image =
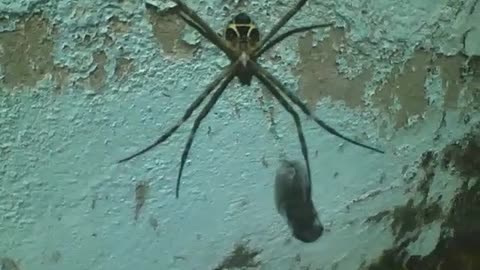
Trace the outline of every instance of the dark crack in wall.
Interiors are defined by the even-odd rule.
[[[261,250],[252,249],[248,247],[245,243],[239,243],[235,245],[235,246],[233,251],[227,256],[226,256],[218,266],[213,269],[216,270],[220,270],[237,269],[241,268],[241,269],[249,267],[258,267],[262,264],[254,259],[256,256],[261,253]]]

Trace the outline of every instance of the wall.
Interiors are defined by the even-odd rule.
[[[198,130],[183,177],[179,200],[173,196],[180,157],[192,122],[187,124],[165,144],[140,157],[120,165],[115,162],[155,140],[165,128],[175,123],[190,102],[228,62],[222,53],[179,19],[171,2],[150,1],[150,8],[139,1],[54,1],[26,0],[0,2],[0,41],[1,93],[0,106],[0,245],[1,269],[72,269],[229,269],[247,267],[254,269],[406,269],[452,269],[448,266],[479,263],[471,259],[479,249],[474,243],[465,244],[475,230],[480,160],[474,154],[480,149],[479,128],[480,82],[479,77],[480,5],[477,1],[417,0],[347,1],[310,1],[287,27],[334,21],[335,27],[289,38],[259,61],[308,102],[318,116],[344,133],[385,150],[385,156],[351,145],[321,130],[314,122],[302,116],[312,167],[314,201],[327,232],[314,244],[304,244],[292,238],[285,223],[274,210],[272,185],[279,158],[302,159],[293,121],[256,81],[250,88],[233,83]],[[240,11],[248,11],[264,33],[293,5],[293,1],[208,0],[186,2],[220,32],[231,17]]]

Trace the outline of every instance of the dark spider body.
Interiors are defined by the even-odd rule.
[[[310,169],[307,146],[299,116],[290,103],[291,102],[305,114],[310,116],[312,120],[329,133],[353,144],[380,153],[385,153],[378,149],[356,141],[340,133],[316,116],[298,96],[287,88],[272,74],[255,61],[267,51],[288,37],[296,33],[304,32],[312,29],[329,27],[333,26],[333,23],[319,24],[295,28],[278,35],[278,32],[305,4],[308,0],[298,0],[295,6],[290,9],[272,28],[261,41],[260,34],[253,20],[246,13],[240,13],[229,22],[225,30],[225,39],[219,35],[201,18],[192,10],[180,0],[171,0],[177,4],[179,11],[179,16],[190,26],[196,30],[225,54],[231,62],[193,101],[187,108],[180,120],[169,128],[155,141],[143,149],[119,161],[121,163],[143,154],[164,142],[177,131],[180,126],[188,120],[196,109],[208,98],[207,102],[196,116],[187,141],[181,156],[180,165],[176,186],[176,198],[179,194],[180,182],[184,167],[196,133],[200,125],[222,95],[231,81],[237,76],[241,85],[250,85],[253,77],[257,78],[280,104],[293,117],[301,147],[301,151],[304,158],[308,176],[310,180]]]
[[[238,65],[236,71],[237,77],[241,85],[246,85],[250,87],[253,74],[247,65],[247,59],[251,59],[251,57],[257,48],[260,40],[260,34],[253,20],[245,13],[240,13],[229,22],[225,30],[225,40],[228,46],[239,55],[242,60],[242,65]]]

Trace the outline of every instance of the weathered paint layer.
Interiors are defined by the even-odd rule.
[[[172,2],[150,1],[148,7],[139,1],[3,1],[0,5],[0,85],[0,260],[2,269],[225,269],[236,267],[271,269],[380,269],[401,265],[446,267],[456,263],[472,264],[479,247],[460,241],[475,232],[461,224],[475,224],[475,195],[478,191],[475,152],[480,99],[480,62],[477,48],[478,33],[470,28],[478,22],[479,1],[359,1],[311,1],[286,27],[335,21],[334,27],[289,38],[261,58],[261,63],[308,102],[320,117],[339,130],[387,151],[382,156],[348,144],[324,132],[306,117],[302,117],[312,164],[313,197],[326,232],[317,242],[306,245],[295,240],[274,208],[272,188],[275,170],[281,157],[302,160],[293,119],[270,97],[264,98],[265,90],[256,82],[249,88],[233,83],[199,129],[184,174],[179,200],[173,198],[180,155],[192,122],[187,124],[163,146],[120,166],[114,162],[153,141],[170,125],[175,123],[188,105],[228,62],[222,53],[179,19]],[[294,2],[268,1],[185,1],[219,33],[233,15],[246,10],[265,34]],[[451,228],[458,234],[449,238],[442,233]],[[470,258],[468,263],[458,258]]]

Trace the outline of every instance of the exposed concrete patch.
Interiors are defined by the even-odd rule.
[[[129,23],[126,21],[124,21],[120,20],[120,18],[116,16],[113,16],[108,19],[108,26],[109,32],[116,33],[127,33],[129,29]]]
[[[461,90],[463,86],[462,73],[462,68],[466,60],[465,56],[459,55],[451,56],[438,55],[434,63],[435,65],[439,66],[440,70],[440,75],[443,80],[443,87],[445,92],[444,101],[444,109],[454,109],[458,107],[458,100]]]
[[[149,20],[152,25],[154,35],[157,40],[162,46],[163,51],[167,54],[174,54],[180,57],[191,57],[196,48],[196,47],[188,44],[182,40],[182,31],[187,24],[177,15],[178,11],[177,7],[170,8],[160,12],[157,7],[149,4],[146,4],[147,13]]]
[[[125,79],[126,76],[134,71],[134,69],[133,60],[129,58],[123,57],[121,57],[116,60],[115,70],[114,73],[118,80],[121,80]]]
[[[105,85],[107,77],[107,72],[106,74],[105,66],[108,60],[105,51],[102,50],[94,52],[92,56],[93,58],[92,64],[94,66],[88,75],[85,79],[80,79],[79,82],[87,87],[91,88],[96,91],[98,91]]]
[[[67,85],[70,75],[68,68],[64,67],[61,67],[57,65],[55,66],[54,67],[53,74],[53,79],[55,83],[55,91],[58,92],[65,88]]]
[[[44,18],[41,14],[34,14],[34,15],[20,19],[15,30],[11,32],[4,32],[0,33],[0,43],[1,49],[0,60],[3,67],[3,83],[9,88],[21,87],[22,86],[33,87],[38,81],[43,79],[45,75],[54,71],[53,57],[52,54],[53,48],[52,29],[50,28],[48,20]]]
[[[372,98],[375,104],[388,112],[394,119],[395,127],[400,128],[407,125],[409,117],[420,116],[427,110],[427,102],[424,89],[424,85],[427,75],[427,66],[429,66],[431,54],[423,51],[417,51],[405,64],[403,67],[399,66],[394,67],[394,70],[381,88],[375,92]]]
[[[107,56],[105,52],[104,51],[101,51],[94,53],[93,57],[95,65],[96,65],[95,69],[91,73],[88,79],[90,86],[98,90],[99,89],[105,84],[106,75],[105,66],[107,60]]]
[[[366,71],[352,80],[345,78],[338,72],[336,62],[337,50],[345,40],[345,34],[343,29],[333,29],[327,38],[315,47],[312,46],[313,42],[313,34],[309,33],[298,41],[300,62],[295,69],[294,73],[299,77],[299,82],[300,94],[307,99],[308,105],[312,108],[322,98],[329,97],[333,100],[338,101],[343,101],[349,107],[353,108],[357,107],[361,107],[365,104],[362,100],[363,94],[363,87],[361,87],[371,76],[370,72]]]
[[[475,56],[468,60],[468,62],[467,66],[468,72],[471,76],[471,79],[469,87],[472,93],[477,93],[475,94],[480,95],[480,56]]]

